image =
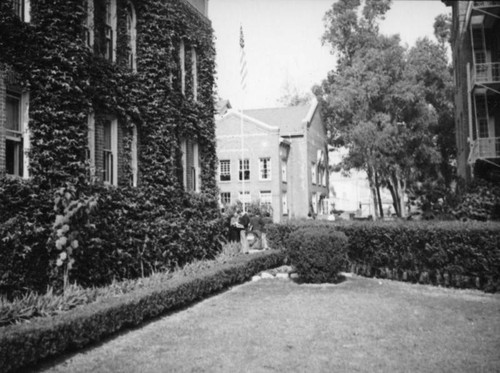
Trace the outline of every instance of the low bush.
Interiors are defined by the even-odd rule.
[[[155,275],[150,279],[128,280],[122,283],[115,283],[102,291],[108,296],[98,297],[96,301],[47,318],[37,318],[25,323],[0,327],[0,371],[5,373],[18,370],[38,362],[44,358],[61,354],[96,342],[126,327],[137,325],[144,321],[186,305],[227,287],[248,280],[260,271],[279,266],[283,263],[284,255],[278,251],[267,251],[258,254],[221,258],[205,264],[193,264],[176,274],[168,275],[166,280],[162,275]]]
[[[491,182],[480,179],[475,179],[468,187],[465,193],[461,196],[461,200],[452,213],[459,219],[464,220],[475,220],[484,221],[493,220],[500,221],[500,186]]]
[[[287,247],[286,252],[291,264],[296,270],[301,281],[312,283],[337,282],[339,278],[339,272],[346,268],[347,262],[347,238],[344,233],[335,231],[332,227],[312,227],[299,229],[291,233],[288,238]]]

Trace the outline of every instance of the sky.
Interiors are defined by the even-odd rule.
[[[335,58],[331,53],[328,45],[322,45],[321,38],[324,31],[323,16],[331,7],[335,0],[209,0],[208,14],[215,34],[217,81],[217,93],[220,98],[230,100],[233,108],[247,109],[283,106],[279,101],[287,92],[307,93],[316,84],[320,83],[335,66]],[[393,5],[380,25],[381,32],[385,34],[400,34],[403,43],[411,47],[419,37],[427,36],[433,38],[433,23],[436,15],[451,12],[440,0],[393,0]],[[247,69],[247,87],[245,93],[241,94],[239,68],[240,51],[239,42],[240,24],[243,28]]]

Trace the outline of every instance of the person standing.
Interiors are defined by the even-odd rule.
[[[229,241],[232,242],[240,242],[240,235],[241,227],[239,224],[240,213],[236,210],[232,215],[230,219],[229,236]]]
[[[267,238],[267,226],[273,223],[273,221],[271,217],[269,212],[265,212],[262,221],[262,238],[261,236],[262,242],[262,247],[265,251],[266,250],[270,249],[268,245]]]
[[[248,254],[249,252],[249,246],[246,235],[247,229],[249,225],[250,221],[250,220],[246,212],[241,210],[237,212],[240,214],[238,222],[239,226],[241,226],[240,235],[240,240],[242,248],[242,253]]]

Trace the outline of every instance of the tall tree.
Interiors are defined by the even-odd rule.
[[[379,33],[378,23],[390,6],[390,1],[365,0],[362,12],[357,11],[362,3],[358,0],[339,0],[325,15],[326,30],[323,39],[339,57],[336,69],[330,72],[320,87],[315,87],[315,93],[324,103],[324,115],[332,135],[331,144],[348,146],[349,152],[343,163],[345,169],[353,168],[364,169],[367,173],[375,205],[380,207],[380,216],[382,216],[379,188],[384,185],[391,191],[395,210],[399,216],[405,216],[404,196],[413,185],[423,179],[440,175],[439,165],[446,154],[444,142],[440,153],[438,131],[442,110],[450,103],[444,92],[448,81],[446,57],[441,46],[425,39],[409,52],[401,45],[399,36],[384,36]]]

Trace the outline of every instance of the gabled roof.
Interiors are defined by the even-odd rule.
[[[272,126],[276,126],[280,128],[280,135],[284,136],[296,134],[302,134],[305,127],[311,120],[317,107],[317,102],[315,99],[312,103],[297,106],[274,108],[245,110],[244,114],[250,117],[257,119],[258,121],[266,123]]]
[[[246,115],[246,112],[242,113],[239,111],[233,109],[229,109],[224,117],[217,121],[218,122],[222,122],[229,119],[229,118],[234,117],[241,119],[242,117],[245,122],[249,122],[254,124],[265,130],[275,132],[279,132],[279,128],[268,123],[260,121],[257,118]]]

